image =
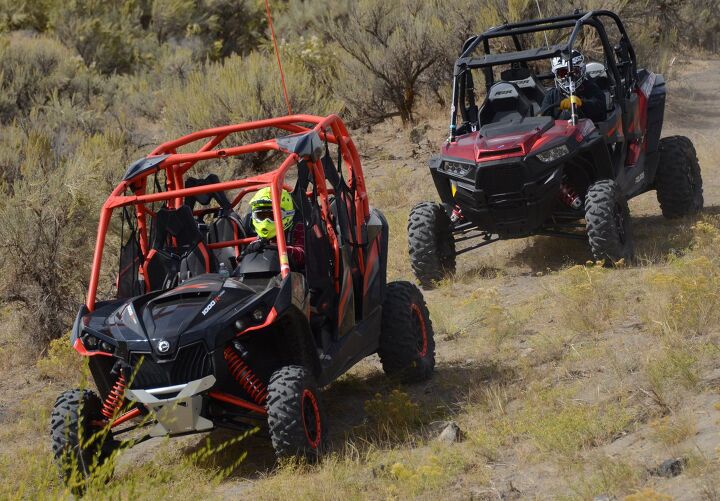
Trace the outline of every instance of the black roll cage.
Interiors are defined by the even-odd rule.
[[[592,26],[597,32],[602,44],[607,66],[615,85],[615,94],[619,102],[624,115],[626,108],[625,98],[636,85],[637,75],[637,66],[636,55],[621,19],[614,12],[606,10],[576,12],[570,15],[552,17],[516,23],[508,23],[491,28],[483,33],[467,39],[454,66],[452,100],[450,123],[450,141],[455,139],[457,127],[457,113],[458,108],[464,121],[468,122],[468,110],[475,106],[474,86],[470,70],[479,69],[483,70],[487,91],[495,83],[492,67],[504,64],[519,64],[571,54],[577,37],[583,26]],[[573,27],[567,42],[539,48],[523,49],[518,35],[563,29]],[[490,39],[511,37],[517,52],[494,54],[490,52]],[[620,34],[620,40],[617,47],[612,47],[602,20],[603,16],[614,22]],[[481,43],[485,55],[477,57],[473,54]],[[625,71],[625,79],[621,73],[621,66],[624,70],[629,63],[630,71]],[[465,106],[466,96],[470,99],[470,106]],[[616,56],[621,58],[620,65],[616,60]]]

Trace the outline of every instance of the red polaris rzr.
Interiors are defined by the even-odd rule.
[[[432,159],[429,167],[442,203],[423,202],[412,209],[409,219],[409,251],[414,272],[422,285],[428,286],[454,271],[457,255],[502,239],[541,235],[587,239],[594,258],[608,263],[633,259],[634,249],[627,200],[649,190],[655,190],[664,216],[671,218],[696,213],[703,207],[702,178],[692,141],[684,137],[661,138],[666,92],[663,76],[637,68],[635,53],[619,16],[607,10],[501,25],[467,40],[454,68],[450,135],[439,156]],[[548,90],[543,82],[554,79],[553,73],[540,71],[545,61],[562,55],[568,62],[567,75],[572,75],[573,46],[584,29],[584,35],[595,35],[602,45],[600,60],[587,65],[587,78],[593,79],[606,96],[606,119],[596,123],[582,116],[581,109],[574,109],[570,120],[553,120],[541,106]],[[487,95],[478,109],[474,88],[477,79],[483,80]],[[512,47],[516,50],[493,53],[492,47]],[[567,41],[553,45],[546,42],[560,38]],[[470,241],[469,245],[457,250],[455,244]],[[543,42],[541,47],[526,46],[534,42]]]
[[[52,448],[66,481],[82,480],[109,456],[124,433],[147,425],[149,431],[139,439],[201,432],[221,427],[243,430],[266,424],[277,455],[318,456],[328,435],[318,389],[329,384],[363,358],[377,352],[385,372],[413,382],[430,377],[434,367],[433,329],[421,291],[408,282],[386,283],[388,224],[380,211],[369,206],[359,155],[344,125],[337,116],[296,115],[200,131],[159,146],[148,156],[131,165],[102,208],[86,304],[81,307],[72,330],[71,344],[81,356],[86,356],[98,391],[76,389],[59,395],[51,417]],[[253,177],[222,182],[214,174],[201,179],[188,176],[199,163],[262,152],[286,155],[278,169]],[[245,196],[270,186],[277,239],[248,253],[244,247],[257,238],[236,211]],[[289,260],[279,201],[282,189],[289,191],[294,203],[294,221],[304,231],[304,264],[296,269]],[[114,298],[98,300],[108,229],[114,216],[120,234],[119,267]],[[236,132],[273,129],[282,137],[240,146],[227,144]],[[193,153],[178,153],[196,142],[202,146]],[[337,149],[336,163],[331,156],[331,149]]]

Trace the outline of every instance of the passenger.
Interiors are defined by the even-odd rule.
[[[573,50],[572,55],[572,62],[573,68],[572,73],[568,73],[568,61],[565,56],[557,57],[552,59],[552,71],[555,76],[555,87],[546,94],[542,104],[542,109],[549,108],[543,113],[557,119],[570,119],[571,108],[570,87],[570,81],[574,82],[575,90],[574,99],[578,116],[588,118],[596,122],[603,122],[606,118],[606,102],[605,95],[598,85],[592,79],[587,77],[586,68],[584,57],[579,51]]]
[[[272,192],[269,186],[258,191],[250,201],[251,217],[252,224],[258,238],[246,246],[243,255],[261,250],[271,245],[275,244],[276,230],[272,205]],[[293,200],[289,193],[283,189],[281,196],[282,223],[285,233],[288,256],[291,268],[298,270],[303,269],[305,264],[304,239],[304,226],[302,222],[292,225],[295,213]]]

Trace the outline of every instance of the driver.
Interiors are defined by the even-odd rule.
[[[573,69],[571,74],[568,70],[568,61],[566,56],[552,58],[552,71],[555,77],[555,86],[545,95],[542,105],[542,109],[547,109],[544,114],[551,116],[555,119],[570,119],[571,109],[570,82],[574,82],[575,92],[573,97],[578,115],[592,120],[597,123],[606,120],[606,103],[604,93],[592,79],[587,77],[584,57],[578,50],[572,50],[572,61]]]
[[[276,234],[276,229],[272,207],[272,192],[269,186],[257,191],[250,201],[251,217],[252,224],[258,238],[247,246],[243,252],[243,255],[261,250],[270,245],[274,245]],[[304,226],[301,221],[293,226],[293,221],[295,212],[293,200],[288,192],[283,189],[281,196],[282,225],[285,231],[288,257],[292,268],[303,269],[305,260],[304,243]]]

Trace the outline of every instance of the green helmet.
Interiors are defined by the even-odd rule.
[[[270,187],[266,187],[256,192],[250,201],[250,207],[252,215],[252,224],[258,236],[265,239],[270,239],[276,236],[276,230],[272,208],[272,192]],[[283,189],[281,195],[280,208],[281,206],[283,228],[286,230],[290,228],[295,211],[293,202],[289,193]]]

